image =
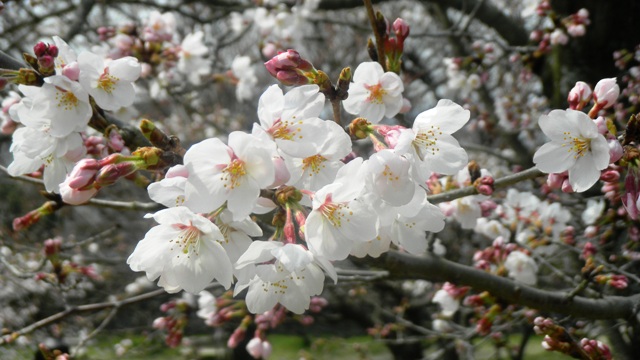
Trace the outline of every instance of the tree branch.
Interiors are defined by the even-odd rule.
[[[577,296],[569,300],[564,292],[544,290],[518,283],[507,278],[501,277],[467,266],[455,263],[445,259],[429,254],[420,257],[399,252],[391,251],[375,259],[367,259],[367,263],[382,267],[389,271],[391,279],[419,279],[438,282],[448,281],[458,285],[466,285],[481,291],[487,291],[502,300],[510,303],[517,304],[540,310],[591,319],[630,319],[637,314],[640,303],[640,294],[627,297],[610,296],[600,299],[593,299]]]
[[[494,189],[504,188],[523,181],[546,175],[536,168],[534,167],[523,171],[503,177],[494,181]],[[479,194],[475,186],[469,186],[464,188],[454,190],[439,194],[433,195],[428,197],[429,201],[433,204],[450,201],[467,196]]]

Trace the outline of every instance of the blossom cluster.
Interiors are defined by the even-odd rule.
[[[378,142],[378,151],[366,160],[353,154],[350,136],[337,123],[319,118],[324,107],[325,97],[316,85],[306,85],[294,88],[285,94],[274,84],[263,93],[258,104],[258,120],[250,133],[238,131],[230,133],[226,144],[218,138],[207,139],[191,146],[184,155],[184,164],[172,167],[164,179],[149,186],[150,198],[169,207],[151,216],[160,224],[151,229],[129,257],[128,262],[133,270],[146,272],[149,280],[160,279],[158,284],[170,292],[182,290],[197,293],[214,279],[227,288],[235,281],[235,294],[247,289],[246,304],[251,312],[262,313],[279,304],[296,313],[301,313],[309,307],[311,296],[321,294],[326,276],[337,282],[337,275],[331,261],[344,259],[348,256],[380,256],[393,243],[411,253],[420,254],[427,250],[426,231],[437,232],[445,226],[442,210],[428,202],[424,186],[425,182],[433,173],[454,174],[467,164],[467,155],[451,135],[469,121],[469,111],[448,100],[441,100],[436,107],[419,115],[412,128],[395,127],[396,136],[389,136],[388,126],[380,125],[364,125],[373,138],[376,131],[386,135],[386,143]],[[268,241],[249,239],[263,234],[250,215],[268,212],[277,209],[274,216],[275,232]],[[380,103],[363,101],[363,113],[372,115],[377,123],[379,114],[369,111]],[[354,81],[372,79],[376,73],[364,73]],[[403,100],[396,97],[393,106]]]
[[[86,150],[81,133],[85,129],[96,110],[91,104],[90,98],[102,109],[111,111],[132,105],[134,98],[134,89],[133,82],[140,76],[140,65],[135,58],[127,57],[107,62],[100,56],[88,51],[83,52],[78,55],[59,37],[54,37],[54,45],[37,44],[33,51],[38,58],[40,71],[44,73],[45,64],[55,70],[50,76],[45,77],[42,86],[19,85],[19,89],[25,97],[8,109],[12,120],[25,126],[15,129],[11,149],[15,159],[8,167],[9,173],[14,176],[32,173],[44,167],[43,178],[46,189],[51,192],[59,192],[59,187],[76,162],[85,156]]]

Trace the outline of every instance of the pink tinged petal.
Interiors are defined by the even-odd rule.
[[[539,170],[546,173],[560,173],[567,170],[574,165],[575,161],[574,152],[570,151],[560,143],[552,141],[543,145],[534,155],[533,160]]]
[[[569,181],[572,187],[575,192],[582,192],[587,190],[593,186],[599,179],[601,171],[595,167],[594,160],[590,154],[587,154],[578,158],[573,166],[569,170]]]
[[[373,84],[377,84],[384,73],[382,67],[379,63],[375,62],[362,62],[356,69],[353,76],[353,82],[358,83]]]
[[[470,117],[470,111],[463,108],[459,105],[447,99],[442,99],[437,103],[436,107],[421,113],[415,119],[413,128],[416,133],[420,129],[435,129],[438,133],[451,134],[463,127],[468,121]]]

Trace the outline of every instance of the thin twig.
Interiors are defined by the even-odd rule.
[[[377,24],[376,17],[371,1],[372,0],[363,0],[372,29],[375,37],[378,60],[384,71],[386,72],[387,69],[383,46],[382,34],[380,34]]]
[[[494,181],[494,189],[504,188],[517,183],[545,175],[541,171],[534,167],[514,174],[503,177]],[[469,186],[464,188],[458,189],[443,193],[434,195],[428,197],[429,201],[434,204],[451,201],[460,198],[478,194],[478,190],[473,186]]]

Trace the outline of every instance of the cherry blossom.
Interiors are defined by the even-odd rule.
[[[258,108],[259,125],[255,124],[252,132],[257,135],[265,134],[272,139],[283,153],[290,156],[302,158],[316,154],[322,144],[327,140],[325,128],[329,126],[338,126],[334,123],[326,122],[318,118],[325,101],[324,95],[320,93],[318,85],[308,85],[295,88],[285,95],[277,85],[271,85],[260,98]]]
[[[402,81],[398,75],[392,72],[385,72],[380,64],[376,62],[364,62],[357,67],[353,75],[353,81],[349,88],[349,97],[343,103],[345,110],[350,113],[365,118],[372,123],[377,123],[384,117],[392,117],[398,114],[403,105],[402,93],[404,89]]]
[[[358,158],[351,161],[340,170],[335,181],[317,191],[313,196],[313,209],[308,215],[305,226],[306,241],[313,253],[323,256],[330,260],[341,260],[348,256],[354,243],[372,240],[376,235],[376,224],[377,220],[371,205],[361,199],[356,199],[363,190],[361,184],[363,180],[362,159]]]
[[[537,274],[538,267],[534,260],[526,254],[520,251],[512,251],[507,257],[504,263],[505,268],[506,268],[510,277],[517,281],[527,285],[535,285],[537,281],[536,272]]]
[[[200,292],[215,279],[221,283],[225,288],[229,288],[232,281],[232,265],[226,252],[221,244],[225,239],[218,227],[209,220],[192,212],[187,208],[182,206],[161,210],[153,214],[147,214],[145,218],[153,218],[159,224],[148,231],[144,238],[140,241],[127,261],[133,271],[145,271],[148,279],[153,281],[159,278],[158,285],[164,288],[168,293],[173,293],[183,290],[195,294]]]
[[[412,129],[407,129],[402,132],[394,149],[396,153],[408,156],[412,162],[412,175],[418,182],[426,181],[433,172],[449,175],[455,174],[467,165],[468,157],[465,151],[451,134],[463,127],[469,121],[470,113],[459,105],[449,100],[443,99],[438,102],[436,107],[421,113],[416,117]]]
[[[227,207],[234,215],[234,219],[240,220],[249,215],[259,197],[260,189],[266,187],[274,182],[275,172],[272,161],[275,150],[275,146],[254,136],[241,132],[232,132],[229,136],[229,147],[218,139],[208,139],[194,145],[187,151],[184,157],[184,163],[188,170],[189,174],[186,186],[186,206],[197,212],[212,212],[227,202]]]
[[[309,308],[310,297],[321,293],[324,285],[325,271],[336,282],[337,276],[332,265],[326,260],[314,254],[300,245],[294,244],[284,244],[280,242],[254,241],[249,248],[238,260],[235,266],[240,269],[249,266],[254,269],[255,275],[251,280],[245,283],[237,282],[234,293],[236,294],[248,287],[246,298],[247,308],[253,313],[262,313],[272,309],[278,302],[289,310],[298,314]]]
[[[141,68],[136,58],[130,57],[126,57],[111,61],[107,64],[100,56],[90,52],[83,52],[78,57],[78,62],[80,70],[79,81],[82,85],[95,100],[98,105],[105,110],[117,110],[122,107],[130,106],[133,102],[135,97],[135,91],[132,83],[140,76]]]
[[[546,116],[540,117],[539,124],[543,132],[550,138],[551,142],[544,144],[534,155],[533,160],[539,170],[546,173],[560,173],[568,170],[569,183],[575,192],[582,192],[587,190],[598,181],[601,171],[608,166],[610,158],[608,143],[603,135],[599,134],[596,124],[584,112],[568,109],[570,110],[553,110]]]

